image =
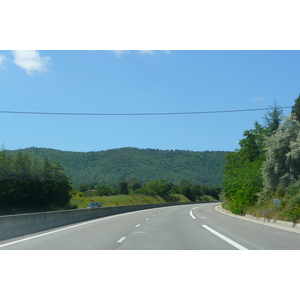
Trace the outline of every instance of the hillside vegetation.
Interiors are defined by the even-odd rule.
[[[51,161],[59,161],[66,173],[71,178],[73,185],[78,185],[87,184],[96,185],[105,184],[116,187],[120,180],[124,180],[129,181],[133,178],[137,178],[144,183],[154,179],[163,178],[175,184],[179,184],[181,180],[186,179],[198,184],[213,187],[220,186],[224,177],[222,165],[225,163],[225,155],[229,152],[221,151],[209,151],[199,152],[176,150],[165,150],[125,148],[94,152],[73,152],[42,148],[29,148],[21,150],[8,151],[14,153],[27,153],[31,158],[36,157],[37,160],[41,160],[46,157]]]
[[[254,129],[244,131],[244,138],[240,142],[240,149],[226,156],[226,163],[224,166],[225,177],[223,183],[228,200],[222,207],[230,209],[233,213],[240,214],[244,214],[248,213],[269,219],[280,219],[294,222],[298,222],[300,218],[300,96],[296,99],[291,113],[287,116],[283,116],[283,110],[275,103],[273,109],[265,115],[263,125],[255,121]]]
[[[135,195],[125,195],[105,196],[79,197],[73,196],[69,203],[73,206],[77,206],[78,209],[86,208],[92,202],[100,202],[103,207],[122,206],[132,205],[151,204],[168,203],[164,197],[159,196]],[[179,194],[175,195],[174,193],[173,197],[177,199],[177,201],[172,201],[177,203],[184,202],[190,202],[190,200],[183,195]],[[215,199],[209,198],[204,200],[212,201]]]
[[[122,205],[129,205],[145,203],[177,202],[182,201],[203,201],[219,199],[221,187],[209,187],[198,182],[205,182],[212,185],[220,183],[220,179],[214,179],[221,175],[220,170],[224,156],[213,152],[198,153],[185,151],[176,151],[142,150],[131,148],[127,148],[88,153],[65,152],[51,149],[30,148],[16,151],[8,151],[3,148],[0,152],[0,215],[6,214],[32,212],[86,207],[89,201],[94,201],[101,198],[104,206],[115,205],[117,201]],[[165,178],[171,178],[176,182],[172,182]],[[157,176],[163,176],[164,178],[157,178]],[[111,185],[106,183],[111,181]]]

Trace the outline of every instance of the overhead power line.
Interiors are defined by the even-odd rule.
[[[211,111],[189,112],[168,112],[146,113],[96,113],[64,112],[37,112],[15,111],[0,111],[0,113],[7,114],[21,114],[42,115],[61,115],[82,116],[147,116],[168,115],[182,115],[203,114],[224,113],[243,112],[254,111],[269,110],[274,108],[270,107],[268,108],[244,109],[240,110],[231,110],[215,111]],[[288,106],[286,107],[277,107],[280,109],[292,108],[292,106]]]

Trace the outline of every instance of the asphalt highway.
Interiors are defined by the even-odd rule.
[[[214,210],[215,203],[199,204],[194,204],[150,209],[96,219],[11,239],[0,242],[0,250],[271,250],[300,249],[300,229],[299,233],[271,227],[240,219],[231,217]]]

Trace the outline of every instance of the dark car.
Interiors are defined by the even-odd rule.
[[[101,203],[97,202],[93,202],[89,204],[88,207],[89,208],[97,208],[102,207]]]

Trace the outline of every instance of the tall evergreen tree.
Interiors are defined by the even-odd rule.
[[[296,99],[294,104],[292,108],[292,113],[294,113],[298,122],[300,122],[300,93],[297,99]]]
[[[0,152],[0,207],[6,210],[16,209],[19,210],[47,208],[54,207],[53,205],[60,207],[62,207],[68,203],[70,199],[69,191],[71,190],[70,179],[65,175],[64,171],[59,163],[51,163],[49,159],[44,159],[43,163],[38,163],[36,159],[32,162],[28,155],[20,152],[14,156],[8,155],[6,151],[4,150]]]
[[[272,110],[267,112],[264,117],[265,124],[266,130],[267,128],[266,134],[269,135],[273,134],[277,129],[281,123],[283,115],[283,111],[277,103],[275,99],[274,101],[274,104],[272,108]]]
[[[128,187],[128,183],[126,181],[122,180],[119,181],[118,189],[118,193],[122,195],[128,195],[129,193]]]

